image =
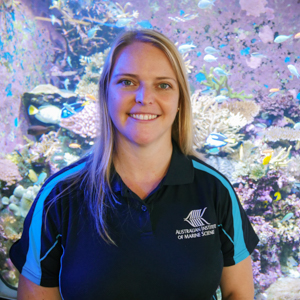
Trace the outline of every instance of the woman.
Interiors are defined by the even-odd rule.
[[[35,201],[25,221],[22,238],[11,249],[11,259],[21,273],[17,299],[200,299],[207,300],[216,299],[215,291],[220,283],[224,299],[253,299],[254,292],[250,254],[254,249],[258,240],[229,182],[218,172],[201,161],[193,149],[192,117],[188,83],[183,62],[174,44],[163,35],[152,30],[135,30],[122,33],[113,44],[104,66],[100,81],[100,131],[98,140],[92,154],[60,171],[47,180]]]

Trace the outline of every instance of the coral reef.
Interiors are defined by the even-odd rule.
[[[271,285],[265,292],[265,294],[268,300],[295,300],[300,299],[300,279],[298,278],[280,278],[280,279]]]
[[[247,124],[247,120],[239,113],[235,114],[231,113],[228,109],[223,108],[223,109],[220,108],[218,103],[216,103],[213,97],[207,96],[201,96],[201,91],[197,90],[191,97],[193,114],[194,120],[194,127],[197,145],[196,146],[200,149],[204,146],[206,139],[210,133],[215,132],[224,134],[228,138],[234,139],[236,143],[226,145],[222,147],[222,151],[227,152],[234,152],[233,147],[237,145],[239,141],[243,140],[243,135],[238,132],[241,128]]]
[[[60,126],[69,130],[70,130],[84,138],[89,138],[93,139],[96,137],[97,133],[97,128],[99,128],[98,123],[99,118],[99,114],[97,111],[97,103],[91,103],[87,105],[85,105],[83,110],[67,118],[61,119]]]
[[[9,160],[7,159],[2,159],[4,158],[0,159],[0,180],[6,183],[6,186],[8,186],[12,185],[21,180],[22,180],[22,178],[19,172],[18,167],[18,166]]]
[[[260,110],[260,106],[253,101],[232,101],[230,102],[226,102],[222,103],[221,108],[226,108],[231,112],[235,114],[236,114],[240,113],[242,116],[246,118],[248,124],[251,123],[258,114]]]
[[[300,140],[300,131],[298,130],[293,129],[289,127],[280,128],[280,127],[271,126],[264,132],[264,136],[267,141],[274,141],[274,142],[282,140],[295,141],[296,141]]]
[[[245,96],[244,91],[238,92],[240,93],[234,92],[233,92],[232,88],[229,87],[228,81],[228,77],[224,75],[219,78],[215,77],[213,74],[214,68],[212,67],[210,68],[209,73],[207,73],[205,65],[203,65],[202,69],[200,72],[204,74],[207,82],[203,81],[201,82],[202,84],[207,86],[211,88],[216,91],[216,95],[220,95],[221,90],[225,88],[227,89],[227,92],[223,94],[233,99],[234,98],[244,100],[253,98],[253,96],[251,95],[246,95]],[[225,73],[225,65],[221,66],[221,69],[223,69]]]

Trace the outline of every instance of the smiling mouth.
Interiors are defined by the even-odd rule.
[[[129,116],[135,119],[140,120],[152,120],[157,118],[158,116],[159,115],[147,114],[129,114]]]

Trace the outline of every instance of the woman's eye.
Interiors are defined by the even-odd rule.
[[[161,83],[159,86],[163,89],[168,89],[172,87],[170,85],[165,83]]]
[[[133,83],[129,80],[122,80],[121,83],[125,86],[129,86]]]

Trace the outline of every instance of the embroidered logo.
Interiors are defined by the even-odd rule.
[[[204,213],[207,208],[208,207],[205,207],[202,212],[202,209],[196,210],[192,210],[184,220],[184,221],[188,222],[191,226],[196,227],[202,226],[206,224],[209,225],[210,223],[206,221],[203,217]]]

